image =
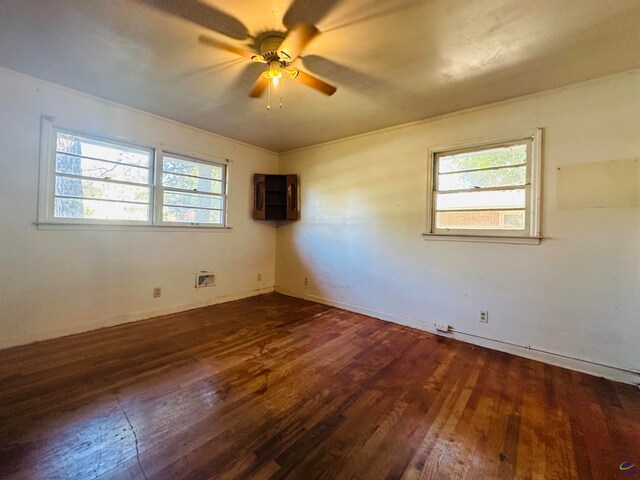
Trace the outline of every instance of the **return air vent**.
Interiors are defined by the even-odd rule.
[[[216,273],[214,272],[200,271],[196,276],[195,288],[211,287],[216,285]]]

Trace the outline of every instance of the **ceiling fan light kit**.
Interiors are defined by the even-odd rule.
[[[268,90],[267,109],[270,110],[271,108],[271,101],[272,89],[279,94],[279,108],[282,108],[282,83],[280,80],[282,77],[282,66],[278,60],[274,60],[269,63],[269,69],[265,72],[263,72],[261,76],[267,79],[269,83]]]
[[[276,92],[279,96],[279,106],[282,107],[282,86],[283,72],[296,81],[328,96],[332,95],[336,92],[337,88],[310,74],[291,66],[306,46],[320,31],[313,25],[308,23],[299,23],[285,33],[279,32],[264,32],[255,39],[255,48],[260,51],[253,52],[221,42],[204,35],[200,36],[200,41],[208,45],[245,57],[253,62],[268,64],[268,69],[259,75],[249,93],[250,98],[260,98],[267,89],[267,109],[271,109],[271,95]]]

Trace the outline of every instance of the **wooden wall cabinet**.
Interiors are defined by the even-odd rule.
[[[260,220],[298,220],[299,216],[298,183],[298,175],[259,174],[254,174],[254,205],[253,218]]]

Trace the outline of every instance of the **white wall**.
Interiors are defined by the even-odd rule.
[[[7,70],[0,69],[0,348],[195,307],[273,290],[275,271],[275,226],[253,221],[251,217],[253,173],[277,171],[277,155],[132,109],[114,104]],[[40,131],[41,115],[53,115],[60,124],[73,125],[89,133],[124,136],[143,142],[159,142],[170,148],[231,158],[229,214],[232,231],[98,231],[89,229],[81,231],[44,231],[36,228]],[[201,270],[218,271],[217,287],[194,289],[195,273]],[[162,287],[162,298],[152,298],[153,287]],[[257,273],[262,273],[262,281],[256,281]]]
[[[301,175],[301,220],[278,227],[276,290],[432,331],[434,322],[446,322],[471,335],[455,334],[457,338],[624,381],[640,383],[640,352],[640,208],[558,208],[556,200],[556,175],[559,166],[640,157],[640,76],[637,71],[565,89],[396,129],[384,131],[280,155],[279,172]],[[545,238],[539,246],[422,240],[426,217],[425,192],[427,148],[532,131],[537,127],[543,128],[543,173],[542,230]],[[489,324],[477,321],[479,310],[489,310]],[[304,287],[304,277],[309,277],[309,287]]]
[[[640,157],[640,76],[637,71],[533,97],[280,155],[279,171],[301,175],[302,220],[278,226],[251,220],[252,173],[277,171],[277,155],[0,68],[0,348],[92,329],[270,291],[276,283],[280,291],[429,330],[435,322],[448,322],[456,328],[458,338],[625,381],[640,383],[640,208],[559,208],[556,199],[557,167]],[[40,128],[40,115],[55,115],[59,123],[82,126],[88,133],[119,135],[178,149],[230,158],[230,232],[193,231],[37,230],[36,225]],[[539,246],[424,241],[420,235],[425,228],[425,188],[427,151],[430,146],[451,144],[544,128],[543,241]],[[200,270],[218,271],[218,286],[208,289],[193,289],[194,273]],[[480,310],[489,310],[489,325],[476,322]],[[152,288],[162,286],[162,298],[152,299]]]

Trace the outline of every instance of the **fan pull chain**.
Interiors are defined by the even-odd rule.
[[[282,106],[282,93],[284,82],[284,76],[279,83],[279,107],[281,110]]]
[[[267,106],[267,110],[271,110],[271,104],[270,106],[271,96],[271,86],[272,82],[270,78],[269,80],[268,89],[268,97]]]

